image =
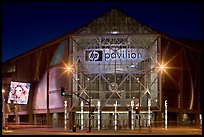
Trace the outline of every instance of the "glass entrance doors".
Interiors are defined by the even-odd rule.
[[[115,128],[115,122],[118,130],[119,129],[128,129],[128,111],[119,111],[116,113],[117,117],[116,118],[117,122],[116,123],[115,121],[115,115],[114,111],[102,111],[101,114],[101,128],[99,129],[110,129],[114,130]],[[83,112],[83,119],[81,118],[81,114],[80,112],[76,112],[76,118],[75,116],[76,126],[80,129],[88,129],[89,121],[88,116],[88,112]],[[91,125],[92,129],[98,129],[98,118],[99,118],[96,114],[92,116],[91,117]]]

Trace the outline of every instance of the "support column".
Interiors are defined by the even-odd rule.
[[[66,132],[67,128],[67,101],[65,99],[64,104],[64,129]]]
[[[117,130],[117,100],[115,103],[115,130]]]
[[[20,118],[18,114],[19,109],[19,105],[17,104],[13,107],[15,107],[15,121],[17,125],[20,123]]]
[[[99,100],[97,104],[98,108],[98,130],[100,130],[100,102]]]
[[[150,120],[151,122],[150,117],[151,117],[150,114],[150,109],[151,103],[151,99],[148,99],[148,127],[150,127]]]
[[[131,102],[131,130],[135,129],[134,128],[134,114],[133,111],[134,113],[133,109],[134,105],[134,101],[132,99]]]
[[[32,97],[29,98],[30,102],[28,103],[29,107],[28,108],[29,118],[29,122],[30,124],[34,124],[34,117],[33,110],[33,106],[32,101],[33,103],[32,99],[33,95],[34,94],[30,92],[30,94],[32,94],[32,95],[29,96],[32,96]]]
[[[83,112],[83,108],[84,104],[83,106],[83,101],[81,101],[81,130],[83,130],[83,119],[84,121],[83,117],[84,118]]]
[[[2,89],[2,94],[3,108],[3,118],[2,116],[3,120],[3,127],[5,127],[5,122],[6,124],[5,119],[6,114],[5,109],[6,111],[5,106],[5,97],[4,99],[5,90],[3,91]]]
[[[47,66],[47,110],[46,117],[47,125],[48,127],[52,124],[50,124],[51,119],[50,118],[50,114],[49,101],[49,66]]]
[[[167,100],[165,100],[165,129],[167,129]]]
[[[200,126],[198,127],[202,128],[202,114],[199,114]]]
[[[181,61],[180,68],[180,80],[179,85],[180,89],[179,100],[179,108],[178,121],[178,125],[181,126],[183,125],[183,73],[184,75],[183,70],[183,53],[184,49],[182,49],[180,56],[180,63]]]
[[[198,63],[196,66],[196,79],[198,80],[197,85],[198,89],[197,87],[197,90],[194,91],[197,92],[197,113],[194,115],[197,115],[195,119],[196,125],[197,126],[201,128],[202,128],[202,120],[201,107],[201,103],[200,105],[202,96],[200,94],[201,88],[200,84],[201,86],[200,73],[198,72],[201,72],[200,67],[201,69],[201,65],[200,64],[202,63]],[[201,62],[200,58],[197,58],[196,62],[197,60],[197,62]]]

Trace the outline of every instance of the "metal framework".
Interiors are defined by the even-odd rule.
[[[158,106],[158,96],[159,92],[158,83],[158,75],[156,70],[157,64],[159,58],[158,47],[158,42],[159,38],[158,35],[116,35],[99,36],[79,36],[73,37],[73,61],[75,65],[73,75],[73,91],[88,99],[90,96],[92,99],[92,103],[96,105],[98,100],[102,101],[101,102],[102,108],[106,106],[113,106],[115,100],[121,100],[118,102],[118,106],[125,107],[129,106],[132,98],[139,99],[139,91],[141,94],[141,105],[146,106],[146,98],[145,94],[149,93],[151,95],[153,106]],[[100,64],[96,61],[86,61],[86,57],[87,51],[95,51],[95,50],[104,52],[111,53],[114,58],[107,61],[100,61]],[[126,59],[119,59],[114,56],[125,56],[127,55],[125,51],[130,51],[138,50],[143,51],[145,55],[140,60]],[[76,106],[80,103],[77,98],[73,100],[77,105]],[[137,104],[139,100],[135,100]]]
[[[152,98],[152,106],[159,107],[159,85],[158,74],[156,70],[157,64],[159,60],[159,35],[157,34],[149,28],[141,24],[135,20],[129,17],[114,8],[113,10],[94,20],[86,26],[78,30],[70,39],[71,61],[74,65],[72,91],[77,93],[81,96],[88,99],[91,98],[92,106],[97,106],[97,101],[101,101],[101,111],[105,107],[113,107],[116,100],[118,101],[118,107],[124,107],[126,108],[130,106],[130,102],[133,98],[136,104],[138,104],[140,99],[141,107],[147,107],[147,98]],[[73,107],[80,107],[80,100],[77,98],[73,98]]]

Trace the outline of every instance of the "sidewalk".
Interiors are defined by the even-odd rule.
[[[95,129],[92,129],[91,132],[88,132],[88,129],[84,129],[84,130],[77,129],[74,133],[72,129],[68,130],[66,130],[63,128],[42,128],[40,129],[49,132],[64,132],[74,134],[80,134],[84,133],[89,134],[122,134],[167,134],[165,133],[172,134],[194,134],[192,133],[198,134],[202,134],[202,129],[200,128],[187,128],[189,127],[183,128],[185,127],[177,128],[173,128],[173,127],[165,129],[166,128],[151,127],[153,128],[142,127],[144,128],[140,128],[142,129],[137,128],[133,130],[129,129],[112,130],[106,129],[99,130]],[[39,128],[38,128],[35,130],[39,130]]]
[[[123,129],[117,130],[111,129],[96,130],[98,129],[92,129],[91,132],[88,132],[88,129],[84,129],[84,130],[77,129],[76,132],[73,132],[73,130],[66,130],[63,128],[51,128],[43,127],[40,127],[36,128],[24,128],[8,129],[6,132],[4,129],[3,133],[8,134],[18,134],[22,135],[24,134],[35,135],[35,134],[39,135],[43,134],[44,135],[202,135],[202,129],[194,128],[182,128],[184,127],[178,128],[166,128],[168,129],[155,127],[149,128],[144,128],[146,127],[140,128],[142,129],[137,128],[133,130],[129,129]]]

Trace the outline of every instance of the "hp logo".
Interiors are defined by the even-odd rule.
[[[86,51],[86,61],[102,61],[102,51],[100,50],[94,50],[90,51]]]
[[[91,51],[89,54],[89,57],[90,61],[94,61],[98,60],[99,56],[99,53],[95,51]]]

